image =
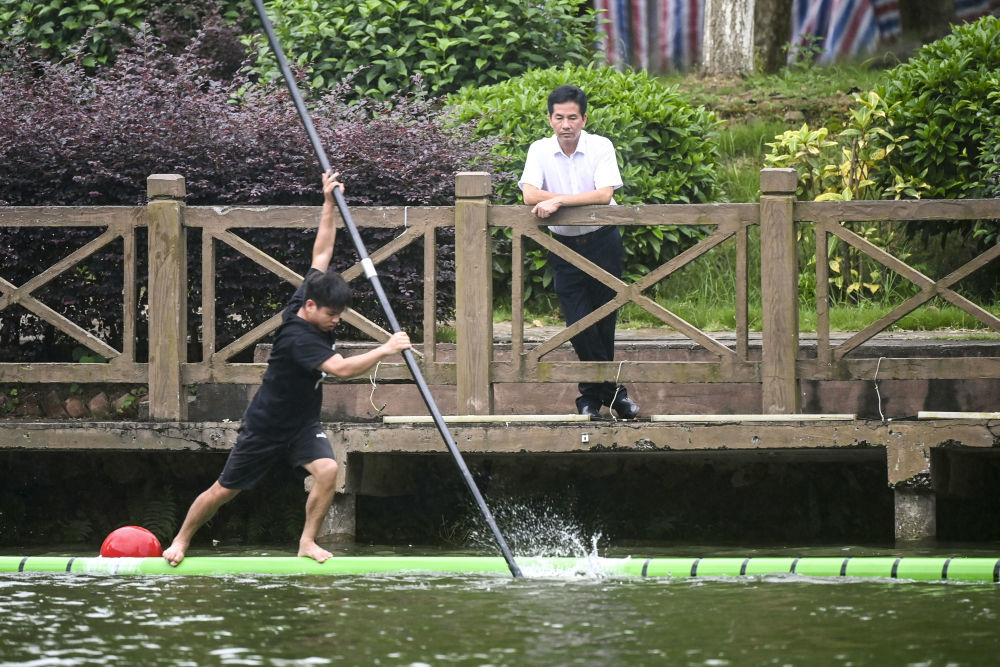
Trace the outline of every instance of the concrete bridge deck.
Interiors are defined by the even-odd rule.
[[[786,461],[804,458],[834,462],[867,461],[884,462],[886,482],[895,497],[895,534],[897,539],[921,539],[935,536],[935,499],[944,484],[950,459],[956,455],[980,454],[990,456],[1000,453],[1000,420],[978,418],[887,421],[858,420],[839,416],[735,416],[710,420],[664,416],[634,421],[499,421],[449,424],[449,428],[462,454],[516,457],[526,463],[535,455],[556,454],[599,458],[595,455],[675,457],[706,455]],[[233,445],[239,424],[232,422],[131,422],[5,421],[0,428],[0,450],[136,452],[161,451],[225,452]],[[355,495],[382,492],[377,454],[414,454],[447,453],[447,448],[433,423],[359,423],[327,422],[327,428],[341,465],[340,492],[323,532],[330,536],[354,535]]]

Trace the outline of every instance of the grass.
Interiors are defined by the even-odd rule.
[[[937,299],[915,310],[890,327],[887,331],[940,331],[944,339],[1000,339],[1000,335],[960,309]],[[736,330],[735,310],[731,297],[726,300],[712,300],[656,299],[662,306],[699,329],[711,332]],[[834,305],[830,311],[830,329],[836,332],[854,332],[862,330],[882,317],[898,304],[897,302],[870,301],[855,305]],[[618,328],[623,329],[670,328],[642,307],[629,303],[619,310]],[[524,323],[533,326],[562,326],[564,322],[560,313],[542,313],[526,311]],[[813,302],[802,302],[800,306],[800,331],[810,333],[816,332],[817,318]],[[761,332],[761,307],[759,296],[748,304],[749,329],[753,332]],[[509,307],[500,307],[494,310],[494,322],[510,322],[511,314]],[[1000,304],[984,307],[995,316],[1000,317]]]
[[[721,79],[678,74],[664,77],[665,84],[677,86],[692,103],[713,110],[722,122],[719,135],[720,166],[719,181],[725,200],[731,202],[755,202],[759,200],[759,171],[764,165],[763,157],[770,149],[765,145],[777,135],[806,123],[812,127],[825,126],[834,131],[841,130],[852,102],[851,93],[871,89],[882,75],[879,70],[865,63],[855,63],[816,67],[792,67],[775,74],[760,74],[744,79],[735,78]]]

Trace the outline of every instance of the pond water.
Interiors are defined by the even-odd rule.
[[[995,584],[927,583],[880,580],[847,580],[783,576],[701,579],[633,579],[600,577],[532,577],[520,579],[497,575],[453,575],[409,573],[335,577],[272,576],[206,577],[155,577],[48,574],[0,574],[0,665],[315,665],[338,664],[407,665],[994,665],[1000,652],[1000,586]],[[938,548],[907,554],[892,549],[798,549],[800,555],[944,555]],[[632,548],[641,555],[736,555],[736,550]],[[946,554],[996,555],[1000,549],[980,547]],[[742,550],[742,555],[787,555],[788,550]],[[434,554],[434,549],[396,549],[394,555]],[[243,550],[240,555],[290,555],[280,551]],[[371,548],[352,552],[362,556],[390,552]],[[191,555],[219,555],[206,549]]]

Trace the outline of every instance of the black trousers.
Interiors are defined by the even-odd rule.
[[[615,297],[615,291],[551,252],[548,260],[554,277],[554,287],[568,327]],[[553,234],[556,239],[616,277],[621,278],[624,258],[623,244],[619,228],[612,226],[605,226],[598,230],[581,236],[568,236]],[[609,314],[571,339],[572,345],[580,361],[613,361],[617,310]],[[581,398],[597,404],[610,405],[618,388],[618,396],[627,395],[624,387],[618,387],[612,382],[598,383],[579,383]]]

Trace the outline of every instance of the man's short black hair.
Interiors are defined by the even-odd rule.
[[[548,112],[551,117],[555,105],[568,102],[574,102],[578,104],[581,115],[585,115],[587,110],[587,96],[583,90],[574,85],[563,85],[554,89],[550,94],[548,98]]]
[[[352,291],[350,287],[339,273],[331,269],[325,272],[314,273],[307,278],[305,286],[304,299],[313,301],[320,307],[327,307],[336,313],[341,312],[351,305]]]

